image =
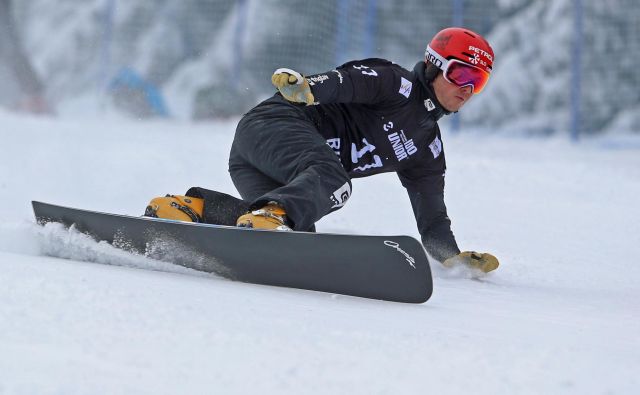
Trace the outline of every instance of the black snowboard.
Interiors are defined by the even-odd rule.
[[[64,207],[33,201],[33,209],[39,223],[58,222],[68,227],[74,225],[78,230],[123,249],[205,272],[212,272],[237,281],[312,290],[399,302],[420,303],[427,301],[432,293],[432,280],[427,256],[420,242],[410,236],[367,236],[257,230],[218,225],[186,223],[146,217],[137,217],[104,213]]]

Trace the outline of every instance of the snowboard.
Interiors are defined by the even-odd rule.
[[[173,221],[163,219],[112,214],[66,207],[33,201],[33,210],[38,223],[58,222],[67,227],[73,227],[99,241],[104,241],[120,249],[201,271],[214,273],[232,280],[250,283],[295,288],[390,301],[412,303],[424,303],[432,295],[432,277],[425,250],[419,241],[409,236],[379,236],[258,230],[219,225]]]

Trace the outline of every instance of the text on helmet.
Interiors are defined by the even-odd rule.
[[[493,58],[490,54],[483,50],[474,46],[469,46],[469,51],[471,51],[477,54],[479,54],[485,56],[489,61],[493,62]]]

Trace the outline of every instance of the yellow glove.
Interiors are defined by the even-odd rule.
[[[488,253],[480,253],[473,251],[466,251],[447,259],[442,264],[447,267],[459,266],[460,265],[478,269],[485,273],[498,269],[499,263],[496,257]]]
[[[301,74],[293,70],[284,68],[280,68],[275,71],[271,79],[273,84],[280,92],[285,99],[291,102],[302,103],[309,105],[314,103],[315,99],[312,93],[308,82]]]

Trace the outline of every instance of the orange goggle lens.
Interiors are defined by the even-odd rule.
[[[453,59],[449,61],[446,69],[443,74],[447,81],[460,87],[471,86],[474,94],[480,93],[485,87],[489,79],[490,74],[480,68]]]

